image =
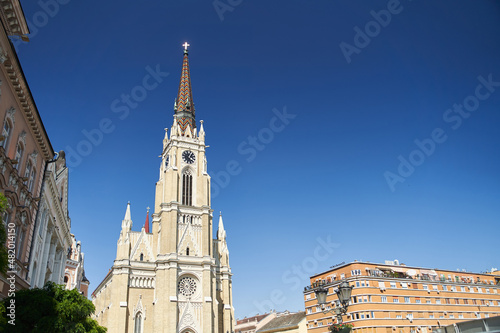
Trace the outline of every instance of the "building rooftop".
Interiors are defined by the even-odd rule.
[[[306,315],[305,312],[297,312],[299,313],[287,314],[283,314],[278,316],[265,325],[259,330],[258,329],[257,333],[271,332],[279,329],[289,329],[297,327],[301,321],[305,319]]]

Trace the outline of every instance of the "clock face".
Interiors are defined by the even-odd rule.
[[[190,164],[194,163],[195,159],[195,154],[191,151],[187,150],[183,152],[182,155],[183,160],[187,163]]]

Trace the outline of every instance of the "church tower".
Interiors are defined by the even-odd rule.
[[[225,230],[221,216],[219,216],[217,235],[213,238],[213,213],[210,195],[210,177],[207,172],[205,133],[202,120],[198,130],[196,123],[187,48],[189,44],[185,43],[182,69],[178,93],[174,105],[174,118],[170,133],[165,129],[159,176],[156,186],[154,213],[152,217],[152,233],[149,233],[149,213],[141,232],[133,232],[130,203],[127,207],[117,247],[117,257],[111,270],[92,295],[96,310],[95,318],[102,325],[108,327],[108,332],[125,332],[233,333],[234,313],[232,305],[232,284]]]

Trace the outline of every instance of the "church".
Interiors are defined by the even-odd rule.
[[[198,130],[196,124],[187,48],[189,44],[185,43],[180,84],[174,107],[174,118],[170,133],[165,129],[159,174],[159,179],[156,184],[155,202],[151,233],[149,229],[149,213],[140,232],[132,231],[131,205],[127,205],[117,245],[116,259],[110,271],[92,294],[92,300],[96,308],[94,317],[100,325],[107,327],[109,333],[125,332],[232,333],[234,325],[234,310],[232,304],[232,275],[229,263],[229,255],[222,216],[219,216],[217,234],[213,235],[213,211],[211,207],[211,181],[207,169],[205,134],[202,120]]]

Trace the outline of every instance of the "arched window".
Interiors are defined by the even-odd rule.
[[[24,184],[28,184],[29,177],[31,176],[32,167],[32,163],[31,160],[28,160],[26,167],[26,168],[24,176],[26,180],[25,179]]]
[[[31,193],[34,189],[34,187],[36,176],[36,170],[34,167],[31,171],[31,176],[30,174],[29,179],[28,188]]]
[[[143,261],[144,257],[143,253],[141,253],[140,256],[140,261]]]
[[[25,233],[23,229],[19,224],[16,228],[17,247],[16,248],[16,257],[19,259],[21,259],[21,253],[23,245]]]
[[[186,251],[186,255],[189,256],[189,247],[187,247]]]
[[[8,119],[6,119],[2,130],[2,134],[3,140],[1,144],[1,145],[7,152],[9,142],[13,127],[11,121]]]
[[[191,206],[192,204],[192,176],[191,174],[188,170],[183,173],[182,180],[182,204],[184,205]]]
[[[140,312],[138,312],[135,317],[135,324],[134,333],[141,333],[143,332],[142,327],[142,313]]]
[[[17,149],[16,148],[15,160],[17,161],[17,165],[16,163],[15,167],[18,171],[20,170],[20,166],[22,163],[22,161],[24,153],[24,146],[22,142],[18,142]]]

